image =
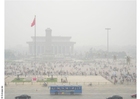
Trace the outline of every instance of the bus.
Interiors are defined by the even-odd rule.
[[[63,94],[72,94],[70,95],[77,94],[82,94],[82,86],[78,85],[80,86],[50,86],[50,94],[56,94],[54,95]]]

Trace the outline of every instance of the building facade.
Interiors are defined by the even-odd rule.
[[[29,46],[29,51],[30,55],[35,55],[35,51],[36,53],[36,55],[46,55],[50,54],[59,55],[69,55],[73,54],[74,46],[75,42],[72,42],[70,41],[71,37],[54,36],[52,36],[52,30],[49,28],[48,28],[45,30],[46,34],[43,38],[43,36],[39,37],[41,36],[37,36],[35,39],[35,37],[31,37],[32,39],[32,41],[31,42],[27,42],[27,43]],[[36,40],[36,44],[35,42]]]

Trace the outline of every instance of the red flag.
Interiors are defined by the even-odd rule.
[[[35,76],[33,79],[33,81],[36,81],[37,80]]]
[[[31,22],[31,27],[35,25],[35,17],[32,23]]]

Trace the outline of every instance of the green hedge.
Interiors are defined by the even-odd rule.
[[[30,82],[32,81],[24,80],[26,78],[18,78],[20,79],[15,78],[15,79],[11,81],[13,82]]]
[[[37,80],[37,82],[57,82],[57,78],[52,78],[54,79],[48,78],[47,79],[41,80]]]

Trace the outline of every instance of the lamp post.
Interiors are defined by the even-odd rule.
[[[107,29],[107,62],[109,62],[108,59],[109,47],[109,30],[111,30],[111,28],[105,28],[106,31]]]

